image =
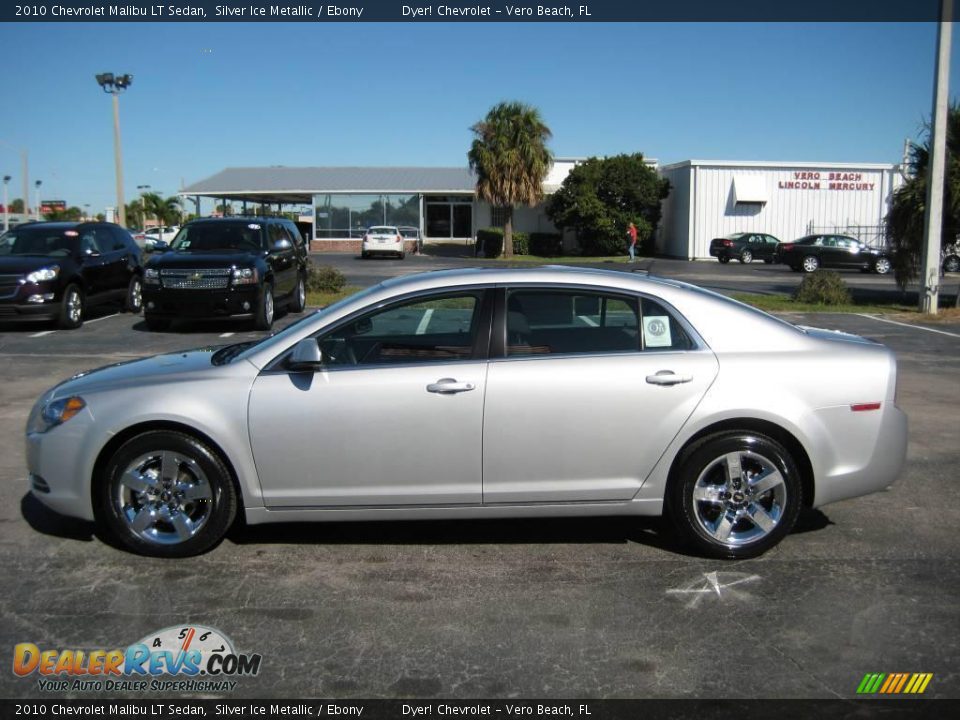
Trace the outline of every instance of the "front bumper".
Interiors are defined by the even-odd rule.
[[[144,286],[142,292],[144,311],[152,317],[173,319],[182,318],[210,318],[252,316],[256,311],[263,298],[262,288],[257,285],[242,286],[220,290],[176,290]]]
[[[25,283],[19,286],[14,293],[0,299],[0,322],[13,321],[33,321],[56,318],[60,310],[61,294],[56,290],[55,281],[38,283]],[[38,295],[45,298],[42,302],[27,302],[27,298]]]
[[[68,422],[42,433],[27,433],[26,438],[26,460],[31,494],[44,505],[63,515],[88,520],[94,520],[90,490],[89,475],[84,469],[92,465],[91,456],[99,446],[92,434],[92,419],[89,408]]]

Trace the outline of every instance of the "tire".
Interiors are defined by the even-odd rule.
[[[774,262],[772,258],[764,258],[763,261],[766,264],[771,264]]]
[[[960,256],[951,254],[951,255],[946,256],[943,262],[943,268],[944,272],[954,273],[960,271]]]
[[[753,260],[753,253],[749,250],[743,250],[740,256],[739,260],[741,264],[750,264]]]
[[[83,325],[84,303],[83,293],[78,285],[71,283],[64,291],[60,309],[57,321],[58,326],[63,329],[75,329]]]
[[[288,305],[289,311],[298,314],[303,312],[306,306],[306,296],[305,281],[304,277],[300,274],[298,281]]]
[[[889,259],[884,257],[880,257],[875,261],[873,271],[880,275],[886,275],[891,271],[892,265]]]
[[[142,295],[142,280],[138,275],[134,275],[131,279],[128,287],[125,305],[125,310],[130,313],[135,314],[139,314],[143,308]]]
[[[720,256],[719,255],[718,260],[721,264],[725,264],[729,263],[730,259],[728,256]]]
[[[154,317],[145,313],[144,319],[146,326],[150,331],[159,332],[167,330],[170,326],[171,322],[169,319]]]
[[[272,327],[274,318],[275,308],[272,284],[267,281],[263,287],[263,296],[257,308],[254,323],[256,330],[268,330]]]
[[[109,460],[102,476],[95,479],[94,513],[99,526],[118,544],[140,555],[171,558],[192,556],[207,551],[221,540],[233,522],[237,511],[237,495],[229,471],[217,453],[197,439],[184,433],[163,430],[143,433],[124,443]]]
[[[398,256],[398,257],[400,260],[404,260],[406,255],[407,254],[403,251],[401,251]]]
[[[807,273],[814,273],[820,266],[820,260],[815,256],[805,256],[802,261],[802,270]]]
[[[690,446],[680,458],[679,468],[668,489],[667,504],[670,516],[684,542],[700,554],[715,558],[741,559],[759,556],[777,544],[793,528],[803,502],[799,472],[790,454],[781,444],[769,437],[750,431],[730,431],[709,436]],[[758,488],[751,493],[752,485]]]

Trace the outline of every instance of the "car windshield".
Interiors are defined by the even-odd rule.
[[[62,227],[56,229],[39,227],[33,228],[24,227],[9,231],[0,237],[0,255],[4,256],[15,255],[25,255],[59,257],[68,256],[75,250],[78,238],[66,236]]]
[[[260,223],[232,222],[234,223],[200,223],[183,227],[177,235],[172,244],[172,250],[184,252],[199,252],[221,250],[248,251],[260,251],[264,247],[262,242],[263,232]]]

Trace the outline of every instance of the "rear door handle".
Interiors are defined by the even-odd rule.
[[[471,391],[475,389],[475,384],[467,382],[459,382],[453,378],[443,378],[426,386],[427,392],[443,394],[453,394],[463,392]]]
[[[650,384],[665,386],[669,386],[684,383],[691,382],[693,378],[689,375],[678,375],[668,370],[662,370],[653,375],[646,376],[646,382]]]

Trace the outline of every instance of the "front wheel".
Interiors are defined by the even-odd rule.
[[[808,256],[803,259],[802,264],[802,268],[804,272],[809,273],[813,273],[820,267],[820,263],[819,259],[815,256]]]
[[[160,557],[186,557],[204,552],[220,541],[234,520],[237,507],[237,497],[229,472],[221,459],[211,448],[190,435],[171,431],[150,431],[137,436],[123,444],[110,459],[95,489],[95,515],[98,522],[113,540],[137,554]]]
[[[874,265],[874,270],[877,274],[884,275],[889,273],[891,269],[891,263],[889,259],[884,257],[879,257],[876,261]]]
[[[743,264],[748,264],[752,262],[753,258],[752,252],[748,250],[744,250],[739,257],[739,261]]]
[[[269,330],[272,326],[274,318],[274,302],[273,291],[271,283],[267,282],[263,288],[263,297],[257,309],[254,323],[257,330]]]
[[[799,471],[787,450],[772,438],[748,431],[731,431],[710,436],[692,445],[681,458],[678,472],[671,482],[667,498],[670,515],[683,539],[697,551],[709,557],[738,559],[756,557],[777,544],[793,527],[802,503]]]
[[[79,328],[83,322],[84,301],[82,292],[78,286],[74,284],[70,284],[65,290],[62,298],[60,311],[58,315],[58,327],[65,329],[72,329]]]

